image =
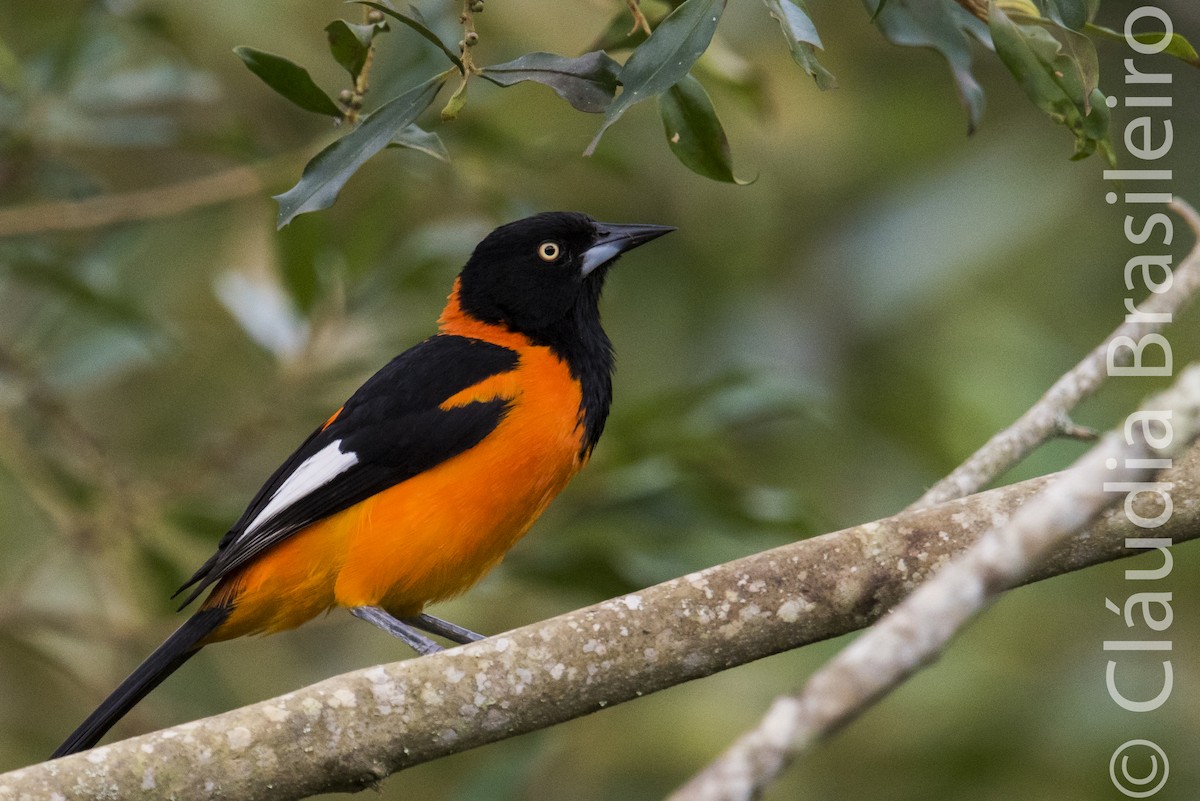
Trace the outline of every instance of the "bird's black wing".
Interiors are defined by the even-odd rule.
[[[183,606],[195,599],[203,590],[297,530],[347,508],[473,447],[493,431],[504,415],[510,399],[500,398],[441,409],[442,401],[490,377],[516,369],[519,358],[517,351],[480,340],[454,335],[436,335],[396,357],[359,388],[329,422],[315,431],[262,486],[238,521],[220,541],[217,551],[176,593],[192,588]]]

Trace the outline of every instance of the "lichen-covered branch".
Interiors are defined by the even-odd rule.
[[[1062,429],[1069,412],[1095,392],[1107,378],[1109,352],[1115,342],[1140,342],[1146,335],[1162,330],[1200,291],[1200,215],[1186,202],[1176,197],[1169,205],[1188,225],[1198,241],[1188,256],[1174,269],[1170,287],[1161,293],[1151,293],[1108,338],[1089,353],[1081,362],[1061,377],[1035,404],[1010,426],[996,434],[960,466],[925,492],[910,508],[929,506],[979,491]],[[1132,355],[1131,348],[1119,347],[1116,352],[1115,364],[1127,365]]]
[[[442,653],[345,674],[266,702],[51,762],[0,775],[0,799],[133,799],[194,798],[286,801],[321,792],[364,788],[403,768],[570,719],[750,661],[867,626],[1000,519],[1005,519],[1040,491],[1052,478],[1041,478],[791,544],[673,580],[635,593]],[[1124,538],[1141,534],[1122,514],[1103,515],[1041,565],[1036,577],[1049,577],[1126,555]],[[1175,483],[1176,514],[1157,534],[1179,542],[1200,537],[1200,449],[1193,449],[1167,478]]]
[[[1109,432],[1099,444],[1022,506],[1011,518],[989,530],[976,544],[915,591],[884,618],[816,672],[798,694],[778,697],[758,725],[742,736],[718,758],[670,797],[671,801],[751,801],[799,755],[865,710],[875,701],[939,655],[962,628],[1006,590],[1025,579],[1043,557],[1121,497],[1105,487],[1107,482],[1151,482],[1158,471],[1156,462],[1174,460],[1200,436],[1200,367],[1200,363],[1185,370],[1171,389],[1147,401],[1143,408],[1159,421],[1148,435],[1144,424]],[[1136,498],[1146,506],[1136,510],[1145,519],[1157,518],[1164,508],[1153,494],[1141,493]],[[1162,532],[1141,530],[1136,536],[1163,536]]]

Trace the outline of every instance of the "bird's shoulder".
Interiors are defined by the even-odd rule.
[[[492,432],[507,413],[515,393],[502,389],[516,373],[522,357],[516,349],[477,338],[440,333],[399,354],[368,379],[332,416],[310,434],[261,486],[243,513],[218,544],[217,552],[184,586],[196,585],[188,600],[209,585],[289,534],[433,467],[475,446]]]
[[[451,334],[438,334],[427,339],[398,355],[381,368],[350,397],[342,409],[342,414],[362,406],[369,411],[383,405],[391,416],[435,408],[454,395],[493,376],[511,372],[517,369],[522,354],[516,349],[477,338]]]

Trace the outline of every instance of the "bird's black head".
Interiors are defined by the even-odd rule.
[[[668,226],[605,224],[577,212],[548,212],[507,224],[495,229],[475,249],[460,277],[459,301],[464,312],[482,321],[503,325],[538,339],[552,338],[577,319],[581,321],[595,317],[602,283],[611,263],[623,253],[675,229]]]
[[[505,225],[492,232],[477,246],[460,276],[457,293],[459,310],[475,320],[505,327],[549,348],[563,360],[582,388],[580,408],[584,430],[579,453],[586,459],[602,433],[612,397],[613,354],[611,344],[600,324],[598,304],[604,279],[613,261],[625,252],[675,229],[667,226],[600,223],[581,213],[554,212],[537,215]]]

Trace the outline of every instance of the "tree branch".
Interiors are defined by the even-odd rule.
[[[126,222],[169,217],[183,212],[256,194],[263,190],[265,183],[258,168],[239,166],[210,175],[166,186],[113,194],[107,194],[76,201],[56,201],[0,208],[0,237],[89,229]]]
[[[0,801],[30,797],[141,799],[183,798],[296,799],[320,792],[366,788],[403,768],[563,721],[766,656],[866,627],[996,522],[1012,514],[1054,479],[1048,476],[787,545],[446,652],[345,674],[268,701],[52,762],[0,775]],[[1142,534],[1122,513],[1103,515],[1041,565],[1035,578],[1049,577],[1127,555],[1124,539]],[[1174,481],[1175,515],[1155,534],[1181,541],[1200,538],[1200,448],[1194,448],[1164,480]]]
[[[1114,343],[1128,338],[1136,342],[1148,334],[1162,330],[1200,291],[1200,215],[1184,200],[1176,198],[1167,205],[1186,221],[1197,239],[1197,244],[1174,271],[1171,286],[1162,294],[1152,293],[1138,307],[1132,323],[1128,318],[1102,343],[1055,383],[1034,405],[1009,427],[995,435],[961,465],[923,494],[909,509],[928,506],[977,492],[1024,458],[1041,444],[1062,431],[1072,409],[1095,392],[1108,376],[1107,366],[1108,354]],[[1116,364],[1129,364],[1131,349],[1118,348]]]
[[[817,671],[798,694],[778,697],[758,725],[742,736],[712,763],[670,797],[670,801],[750,801],[761,793],[795,758],[866,710],[871,704],[939,655],[964,626],[1008,589],[1023,580],[1046,554],[1120,498],[1105,482],[1150,482],[1158,471],[1154,461],[1176,459],[1200,434],[1200,363],[1186,369],[1171,389],[1147,401],[1142,408],[1171,421],[1148,435],[1143,425],[1109,432],[1100,443],[1004,522],[988,531],[977,543],[920,587],[879,622]],[[1137,509],[1145,518],[1155,518],[1163,507],[1152,510]],[[1165,438],[1166,444],[1155,444],[1154,437]],[[1144,529],[1135,536],[1148,536]]]

